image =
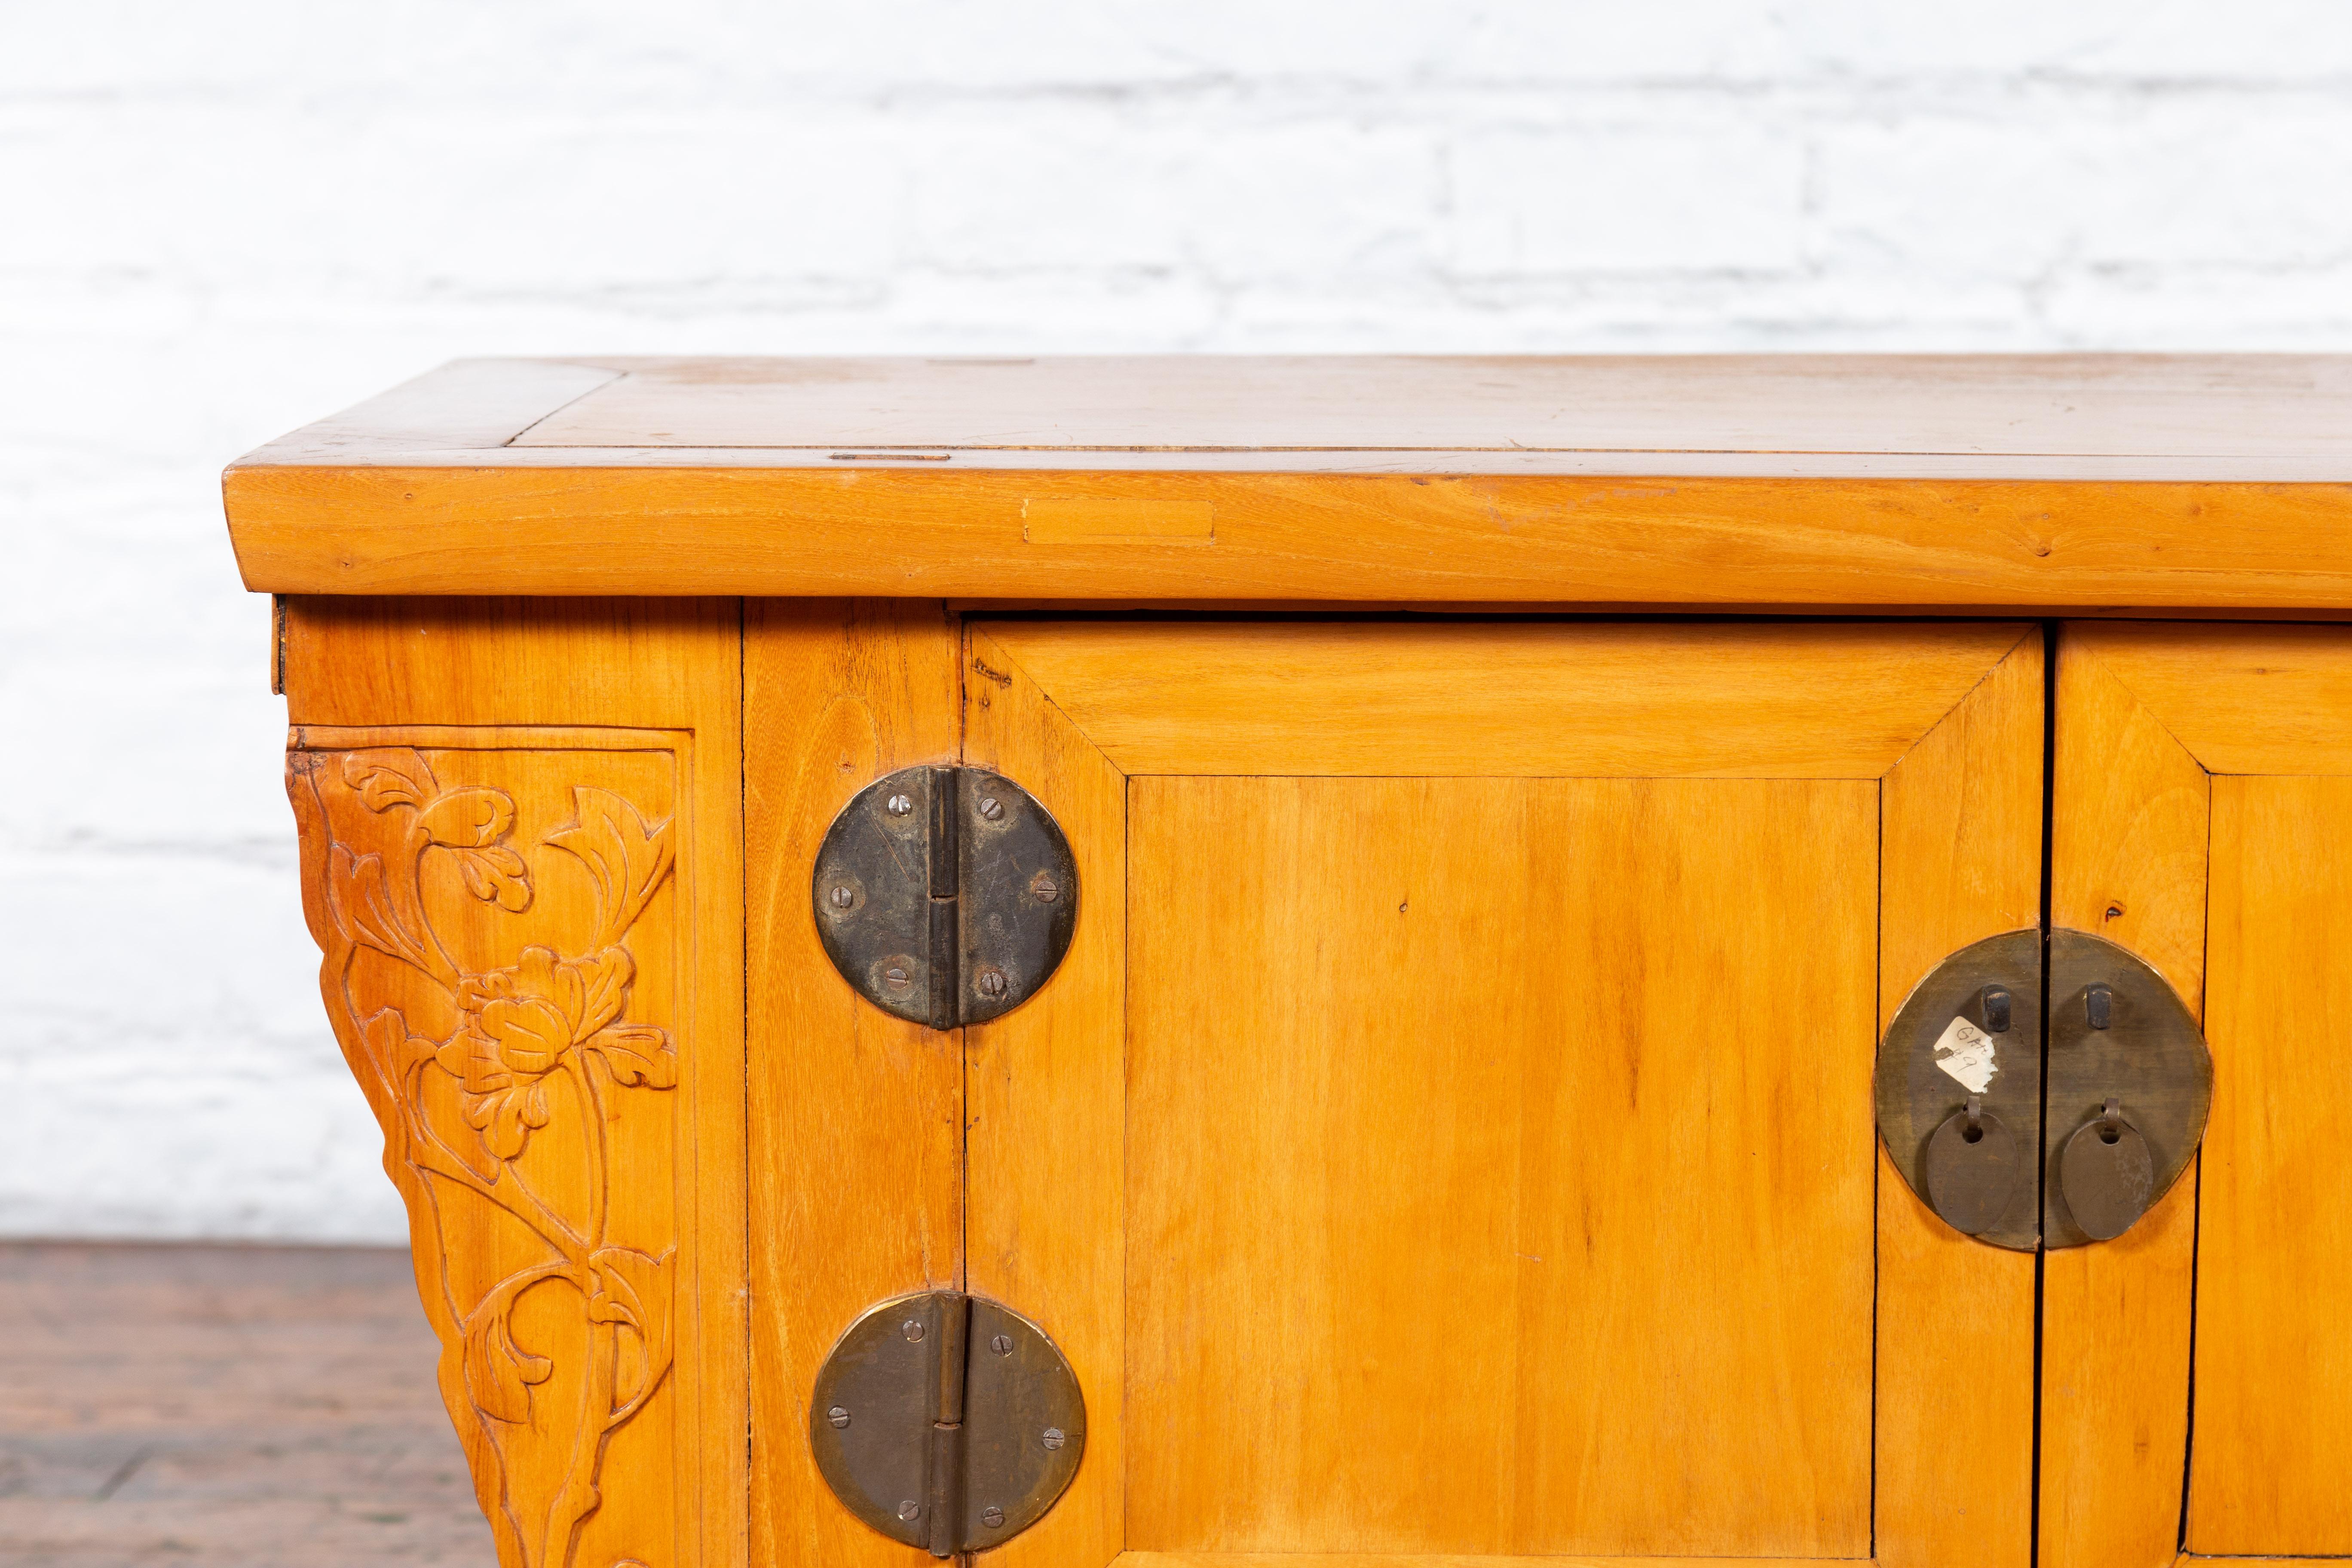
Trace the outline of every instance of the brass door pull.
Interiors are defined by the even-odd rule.
[[[1949,1225],[1973,1237],[1990,1229],[2008,1210],[2026,1164],[2018,1139],[1996,1115],[1983,1109],[1982,1096],[1971,1096],[1964,1108],[1955,1112],[1931,1135],[1923,1162],[1930,1205]]]
[[[2117,1098],[2108,1096],[2099,1114],[2078,1128],[2064,1142],[2059,1164],[2065,1203],[2075,1223],[2094,1240],[2108,1240],[2124,1233],[2146,1210],[2153,1199],[2154,1165],[2146,1139],[2123,1115]]]

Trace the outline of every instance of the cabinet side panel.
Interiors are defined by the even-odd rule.
[[[2032,1419],[2033,1258],[1980,1244],[1950,1229],[1911,1192],[1881,1149],[1878,1158],[1877,1421],[1876,1552],[1890,1568],[1912,1564],[2023,1564],[2030,1557]],[[1881,1031],[1911,989],[1952,951],[1988,936],[2039,921],[2043,675],[2040,633],[2021,640],[1965,700],[1897,763],[1882,785]]]
[[[752,1322],[751,1531],[754,1563],[913,1564],[929,1560],[860,1524],[831,1494],[814,1465],[807,1435],[808,1400],[822,1362],[838,1336],[867,1305],[894,1294],[962,1284],[962,1066],[960,1037],[893,1018],[858,997],[831,965],[814,928],[810,880],[819,842],[838,809],[877,776],[918,763],[951,763],[958,750],[957,643],[940,608],[927,602],[750,601],[744,624],[744,778]]]
[[[321,985],[342,1047],[386,1131],[386,1167],[409,1204],[421,1298],[445,1344],[441,1381],[509,1568],[654,1561],[711,1565],[742,1562],[741,981],[737,615],[732,605],[294,603],[289,605],[289,786],[303,839],[306,905],[327,959]]]
[[[2197,1181],[2194,1164],[2166,1197],[2121,1238],[2046,1255],[2043,1289],[2042,1547],[2044,1562],[2109,1562],[2125,1568],[2171,1563],[2178,1552],[2188,1416],[2189,1341]],[[2210,795],[2208,774],[2107,664],[2105,628],[2068,626],[2062,638],[2057,690],[2052,901],[2053,925],[2095,932],[2137,952],[2201,1013]]]
[[[1081,1471],[1052,1512],[989,1560],[1043,1568],[1099,1568],[1124,1545],[1126,964],[1126,780],[983,630],[973,631],[965,675],[967,760],[1016,779],[1056,816],[1077,859],[1078,922],[1071,948],[1050,984],[1024,1007],[968,1031],[971,1289],[1005,1301],[1041,1324],[1070,1358],[1087,1402],[1087,1438]]]

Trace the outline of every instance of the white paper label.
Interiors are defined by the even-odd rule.
[[[1995,1039],[1964,1017],[1955,1016],[1935,1046],[1936,1065],[1973,1094],[1984,1094],[1997,1073]]]

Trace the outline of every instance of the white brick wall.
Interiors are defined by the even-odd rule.
[[[309,0],[0,2],[0,1232],[389,1238],[399,1225],[367,1119],[318,1010],[277,765],[283,709],[267,694],[265,605],[239,594],[217,512],[217,468],[255,443],[457,353],[603,351],[2352,347],[2352,10],[2336,0],[2002,0],[1942,7],[1858,0],[1509,0],[1499,4],[1063,0],[520,5],[511,0],[341,5]]]

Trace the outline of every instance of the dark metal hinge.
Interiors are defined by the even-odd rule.
[[[1060,1352],[1035,1325],[998,1303],[950,1290],[900,1297],[871,1308],[845,1333],[818,1374],[809,1423],[813,1453],[832,1490],[853,1513],[881,1533],[943,1558],[1004,1542],[1047,1512],[1076,1472],[1085,1442],[1084,1404],[1075,1375]]]
[[[887,1012],[940,1030],[989,1019],[1012,1009],[1041,987],[1066,952],[1076,918],[1076,872],[1067,841],[1047,810],[1016,783],[985,770],[932,764],[900,770],[866,787],[845,806],[829,828],[816,858],[812,888],[815,921],[827,953],[852,987]]]

